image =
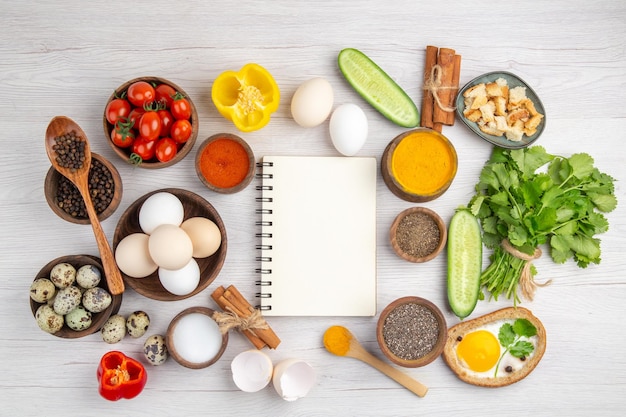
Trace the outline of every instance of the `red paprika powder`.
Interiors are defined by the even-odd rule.
[[[220,137],[207,145],[202,152],[200,159],[200,170],[202,175],[208,182],[217,187],[224,188],[234,187],[242,182],[248,174],[249,170],[249,159],[246,150],[241,144],[234,140],[224,137]]]

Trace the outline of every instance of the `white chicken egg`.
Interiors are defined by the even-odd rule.
[[[115,260],[120,270],[125,274],[134,278],[143,278],[149,276],[157,270],[158,266],[152,259],[149,252],[148,245],[149,235],[142,233],[133,233],[123,238],[118,244],[115,250]]]
[[[239,353],[232,361],[231,368],[233,380],[239,389],[245,392],[256,392],[266,387],[272,378],[273,370],[273,365],[271,360],[268,355],[258,350],[250,350]]]
[[[300,85],[294,94],[291,103],[291,113],[293,118],[296,123],[303,127],[314,127],[319,125],[325,121],[331,112],[334,101],[334,95],[332,87],[326,79],[320,77],[316,77],[307,81]]]
[[[353,156],[362,148],[366,141],[368,134],[368,121],[366,116],[362,109],[355,104],[347,103],[338,107],[334,110],[330,119],[329,129],[332,142],[337,151],[346,156]]]
[[[307,362],[297,359],[287,359],[278,363],[274,368],[272,380],[273,385],[278,395],[287,401],[294,401],[307,395],[315,383],[315,371]]]
[[[172,294],[181,296],[189,294],[197,288],[200,280],[200,271],[198,263],[195,259],[191,258],[186,265],[181,268],[176,270],[172,270],[161,267],[158,270],[159,280],[165,289]]]
[[[184,216],[184,208],[182,202],[174,195],[168,192],[157,192],[146,199],[139,210],[139,223],[142,230],[145,234],[150,234],[159,226],[163,224],[169,224],[178,226],[182,223]]]
[[[192,257],[193,251],[193,245],[191,239],[184,230],[177,226],[169,224],[162,224],[155,229],[149,237],[148,242],[148,248],[150,256],[155,263],[160,267],[172,270],[176,270],[185,266]]]
[[[198,258],[204,258],[213,255],[220,247],[222,238],[221,233],[218,227],[214,222],[207,218],[201,217],[193,217],[184,221],[180,226],[189,236],[192,242],[193,248],[193,257]]]

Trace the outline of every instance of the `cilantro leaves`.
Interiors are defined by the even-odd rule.
[[[601,261],[600,240],[594,236],[608,231],[609,225],[603,213],[611,212],[618,205],[614,190],[614,178],[594,167],[594,159],[586,153],[573,154],[568,158],[547,153],[541,145],[521,149],[511,150],[495,147],[489,160],[482,169],[475,193],[468,205],[473,214],[480,220],[483,231],[483,243],[489,248],[494,249],[490,265],[482,273],[481,284],[496,299],[502,294],[519,302],[518,285],[525,268],[531,279],[536,273],[534,266],[526,267],[528,259],[524,260],[502,248],[503,241],[508,241],[515,250],[532,257],[539,245],[549,244],[551,258],[557,263],[563,263],[572,258],[582,269],[592,263],[597,264]],[[524,291],[523,295],[532,300],[534,287],[531,283],[530,290]]]
[[[517,358],[523,358],[528,356],[534,351],[534,344],[522,338],[529,338],[537,334],[537,329],[529,320],[520,318],[515,320],[513,324],[509,323],[504,323],[499,330],[498,339],[500,343],[505,349],[498,361],[495,368],[494,376],[496,378],[500,363],[508,351],[513,356]]]

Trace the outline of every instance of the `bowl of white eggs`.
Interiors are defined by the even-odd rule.
[[[200,196],[190,191],[174,188],[166,188],[153,191],[143,196],[130,205],[120,218],[114,234],[113,247],[116,262],[126,284],[140,294],[153,299],[165,301],[175,301],[190,297],[200,292],[213,282],[221,270],[225,259],[227,247],[227,238],[224,224],[218,212],[210,203]]]

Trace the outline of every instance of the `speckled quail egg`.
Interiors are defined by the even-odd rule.
[[[162,335],[153,335],[148,337],[144,344],[144,354],[149,363],[156,366],[163,364],[167,360],[168,356],[168,351],[166,346],[165,339]]]
[[[84,308],[84,307],[80,305],[69,313],[65,315],[65,322],[68,327],[73,330],[77,331],[81,331],[86,329],[90,327],[92,323],[92,313]]]
[[[76,270],[74,266],[68,263],[60,263],[52,267],[50,274],[50,279],[56,287],[61,288],[65,288],[71,285],[75,282],[76,276]]]
[[[110,344],[114,344],[120,342],[124,337],[126,333],[126,320],[121,314],[117,314],[112,316],[106,321],[101,330],[101,333],[103,341]]]
[[[89,311],[93,313],[98,313],[103,311],[108,308],[112,301],[112,297],[110,293],[104,289],[100,287],[95,287],[86,290],[82,297],[82,302],[84,307]]]
[[[84,265],[79,268],[76,273],[76,281],[79,286],[86,289],[93,288],[97,286],[100,283],[102,275],[100,269],[93,265]]]
[[[54,284],[49,279],[45,278],[39,278],[34,281],[31,285],[30,290],[30,296],[33,301],[40,303],[46,303],[50,300],[53,299],[56,293],[56,288]]]
[[[142,337],[146,332],[150,324],[150,319],[148,314],[143,311],[135,311],[127,317],[126,324],[127,332],[131,337],[136,338]]]
[[[79,305],[80,305],[82,293],[80,289],[74,285],[70,285],[70,286],[63,288],[58,291],[53,304],[54,311],[58,314],[63,315],[70,313],[73,310]]]
[[[35,314],[36,321],[39,327],[44,331],[53,334],[60,330],[63,326],[64,322],[64,319],[62,315],[56,313],[52,307],[46,304],[42,304],[37,310]]]

